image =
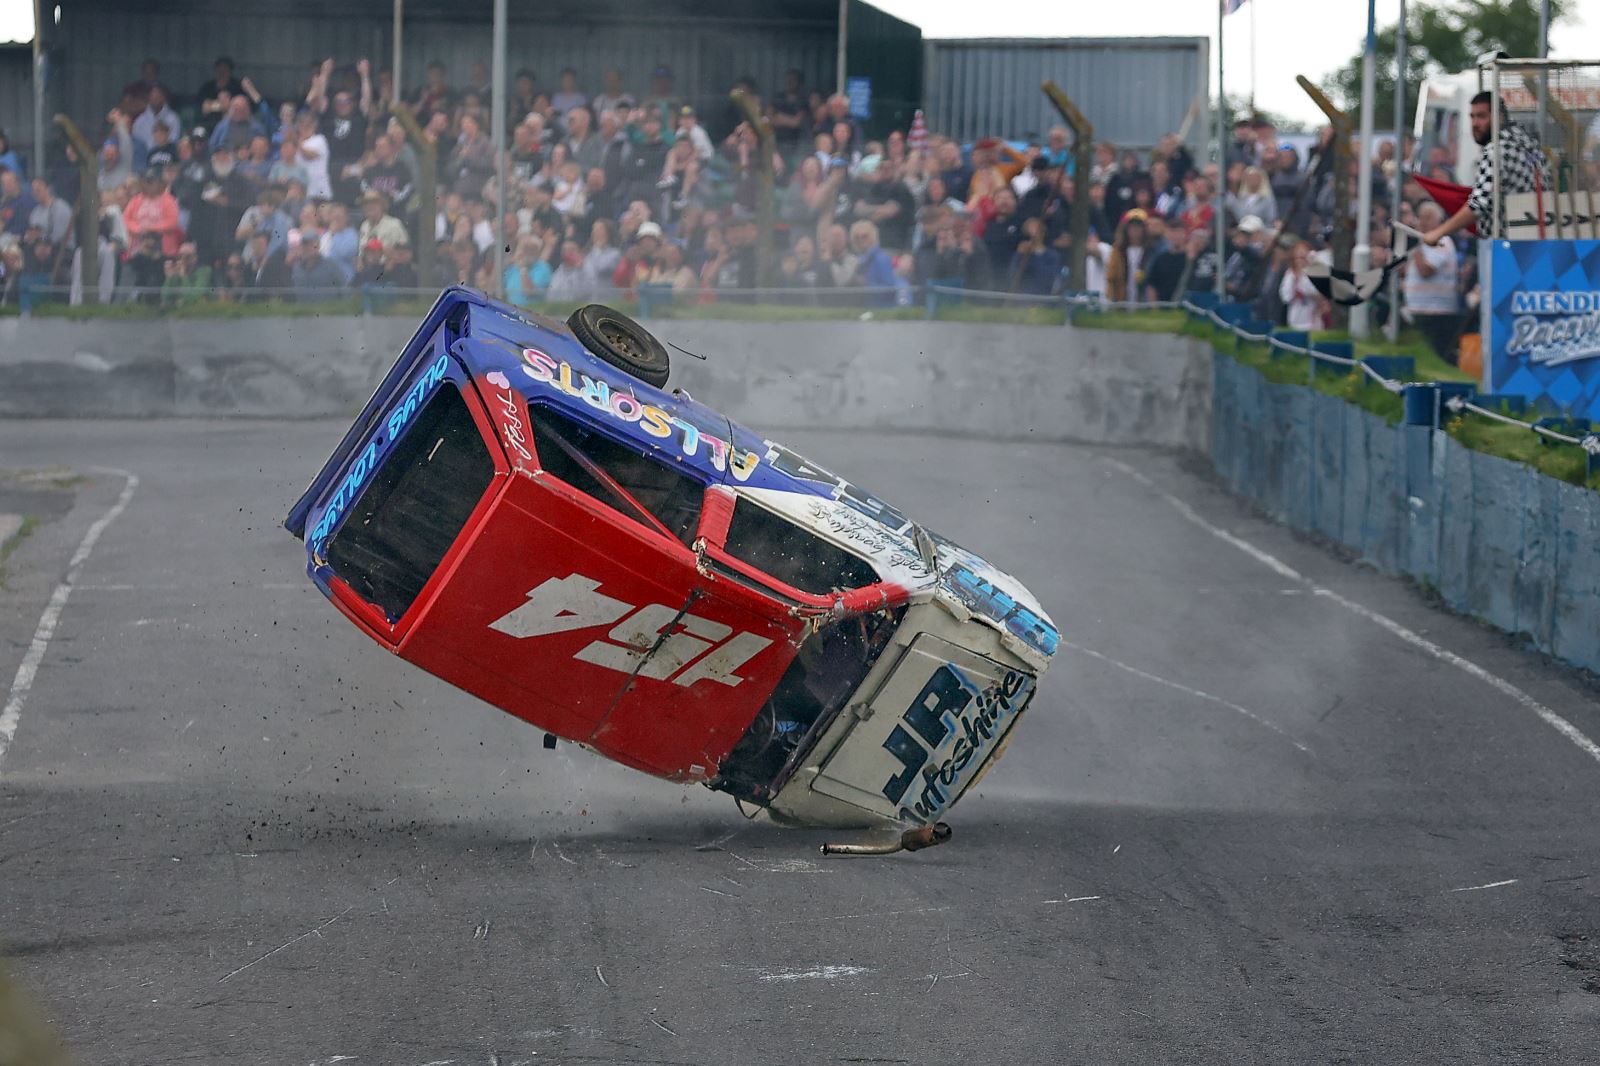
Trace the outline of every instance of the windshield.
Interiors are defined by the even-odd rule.
[[[397,444],[328,542],[326,558],[334,572],[369,602],[383,609],[391,622],[398,620],[415,600],[455,540],[492,481],[495,467],[480,433],[459,391],[448,383],[440,388]]]

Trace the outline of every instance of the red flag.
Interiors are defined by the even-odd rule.
[[[1471,191],[1469,187],[1426,177],[1414,173],[1410,175],[1444,211],[1447,218],[1452,216],[1466,204]],[[1478,235],[1475,222],[1465,232],[1470,235]]]
[[[925,149],[928,141],[928,135],[922,110],[918,109],[914,114],[907,140],[908,146],[912,151],[920,151]]]

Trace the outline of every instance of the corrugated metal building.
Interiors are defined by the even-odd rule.
[[[0,130],[6,134],[12,148],[20,154],[31,165],[33,130],[32,97],[32,57],[31,46],[27,44],[0,44]]]
[[[162,81],[188,97],[210,76],[213,58],[227,53],[272,101],[303,91],[313,62],[332,54],[342,65],[368,55],[376,68],[390,65],[392,0],[263,0],[250,6],[229,0],[60,0],[61,22],[44,27],[51,67],[48,107],[97,124],[148,55],[162,62]],[[722,114],[735,79],[751,76],[765,94],[780,88],[787,68],[801,69],[807,85],[831,91],[835,85],[839,0],[779,0],[752,5],[739,0],[659,0],[648,5],[620,0],[544,0],[537,4],[510,4],[507,69],[532,68],[545,88],[554,88],[560,68],[574,67],[586,92],[598,91],[607,67],[621,68],[627,88],[642,94],[656,65],[671,66],[679,93],[712,115]],[[474,63],[490,66],[492,5],[488,0],[405,0],[402,67],[407,90],[420,83],[427,61],[446,63],[452,85],[467,86]],[[851,63],[883,63],[886,92],[876,95],[886,109],[912,107],[920,91],[921,31],[857,0],[850,0]]]
[[[1191,107],[1195,111],[1186,136],[1192,147],[1201,147],[1206,140],[1209,91],[1209,41],[1202,37],[932,40],[924,44],[924,96],[929,126],[965,141],[992,134],[1014,139],[1040,135],[1061,120],[1039,87],[1044,79],[1053,79],[1095,125],[1095,138],[1130,147],[1149,148],[1165,133],[1178,131]]]

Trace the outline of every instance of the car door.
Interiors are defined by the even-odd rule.
[[[403,655],[441,676],[468,674],[471,691],[551,732],[589,744],[605,755],[648,772],[683,779],[706,778],[747,728],[792,654],[789,628],[738,598],[721,594],[699,571],[693,543],[707,486],[690,470],[639,451],[578,411],[535,404],[526,414],[537,471],[513,478],[449,583],[401,649]]]

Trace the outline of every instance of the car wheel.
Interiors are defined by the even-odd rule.
[[[628,316],[603,305],[591,304],[578,309],[569,318],[567,324],[579,341],[593,354],[652,386],[661,388],[666,385],[670,370],[669,355],[662,343]]]

